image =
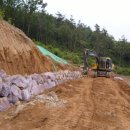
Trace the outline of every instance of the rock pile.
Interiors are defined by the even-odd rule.
[[[47,89],[51,88],[66,81],[76,79],[82,77],[81,72],[77,71],[73,71],[65,70],[66,71],[52,72],[48,72],[40,74],[34,74],[22,76],[23,75],[15,75],[11,76],[7,75],[4,71],[0,71],[0,107],[0,111],[3,111],[9,108],[11,104],[15,104],[18,101],[27,101],[34,96],[39,94],[43,92],[46,88]]]
[[[66,101],[58,98],[58,97],[55,92],[50,92],[48,95],[44,94],[40,95],[37,95],[34,101],[34,103],[38,101],[39,102],[43,103],[48,107],[64,107],[64,105],[68,102]]]

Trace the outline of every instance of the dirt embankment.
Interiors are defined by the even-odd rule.
[[[15,27],[11,25],[4,21],[0,20],[0,69],[6,70],[5,71],[9,74],[26,74],[39,73],[49,71],[51,70],[51,65],[52,65],[51,61],[41,54],[35,45],[32,41],[32,40],[27,37],[22,31]]]
[[[55,92],[58,96],[58,98],[65,100],[67,103],[62,107],[47,107],[45,103],[41,103],[37,102],[35,105],[29,106],[14,117],[10,117],[10,114],[16,109],[11,107],[11,110],[1,113],[0,114],[0,128],[6,130],[10,129],[17,130],[26,130],[24,129],[33,130],[88,130],[130,130],[130,124],[129,126],[130,118],[130,89],[128,85],[121,81],[114,81],[113,79],[101,78],[96,78],[94,79],[85,77],[80,80],[68,82],[53,89],[49,90]],[[48,91],[44,93],[48,94]]]

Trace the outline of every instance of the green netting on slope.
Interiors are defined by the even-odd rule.
[[[62,64],[67,64],[69,63],[65,60],[55,55],[46,49],[42,47],[37,45],[38,49],[40,50],[43,55],[49,56],[54,60],[57,62],[61,63]]]

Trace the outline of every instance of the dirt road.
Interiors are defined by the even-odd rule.
[[[114,81],[113,79],[103,78],[96,78],[94,79],[86,77],[79,80],[68,82],[64,84],[50,90],[48,91],[53,91],[59,96],[57,97],[64,100],[68,103],[61,107],[47,107],[45,103],[41,103],[37,102],[35,105],[29,106],[25,109],[23,109],[20,113],[15,116],[11,116],[12,111],[16,108],[12,108],[4,113],[0,113],[0,130],[130,130],[130,87],[126,85],[123,81]],[[50,92],[45,92],[48,93]]]

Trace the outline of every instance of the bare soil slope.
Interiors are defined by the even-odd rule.
[[[51,69],[51,65],[52,63],[46,57],[42,55],[36,47],[34,43],[20,30],[4,21],[0,20],[0,69],[4,69],[8,74],[27,74],[38,73],[48,71]]]
[[[124,82],[120,81],[120,82],[105,78],[96,78],[94,79],[85,77],[79,80],[66,83],[48,91],[53,91],[57,94],[60,99],[63,99],[68,102],[62,107],[47,107],[45,103],[41,103],[37,102],[35,105],[29,106],[18,114],[12,118],[10,115],[15,109],[15,107],[6,112],[0,113],[0,129],[3,130],[12,130],[10,129],[17,130],[130,130],[130,123],[130,87]]]

